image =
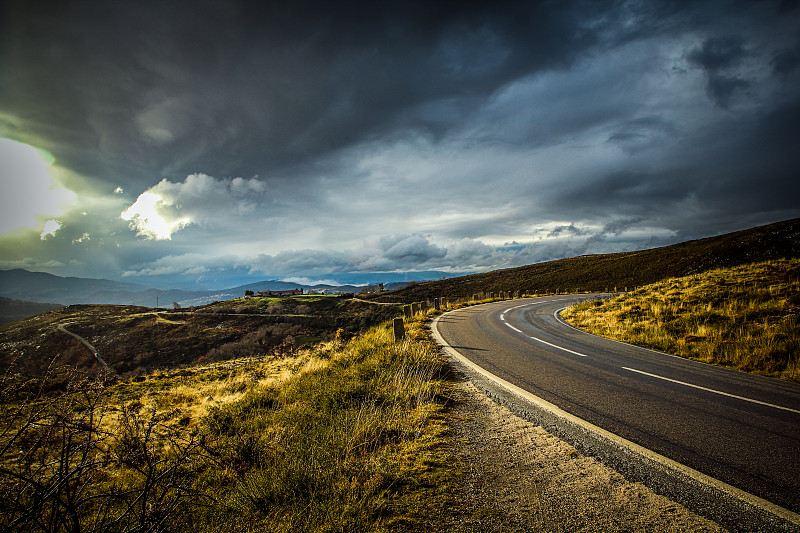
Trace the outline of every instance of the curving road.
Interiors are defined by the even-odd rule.
[[[689,467],[790,510],[800,512],[800,385],[715,367],[597,337],[572,328],[557,315],[559,310],[591,295],[567,297],[561,296],[505,301],[465,308],[440,316],[433,326],[441,341],[478,366],[584,420]]]

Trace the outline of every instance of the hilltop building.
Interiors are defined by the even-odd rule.
[[[298,289],[284,290],[273,290],[261,291],[254,294],[254,296],[261,297],[289,297],[297,295],[303,295],[303,288]]]

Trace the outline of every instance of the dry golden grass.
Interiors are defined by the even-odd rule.
[[[65,523],[54,530],[80,530],[92,521],[134,523],[139,530],[198,531],[212,533],[252,530],[268,532],[417,531],[444,503],[447,484],[455,475],[444,450],[442,359],[428,337],[423,314],[406,321],[407,338],[395,343],[389,323],[346,341],[343,334],[291,357],[253,357],[137,376],[109,385],[82,381],[89,388],[26,399],[24,387],[0,381],[21,400],[0,402],[0,414],[15,414],[0,429],[0,504],[12,505],[15,511],[0,517],[0,530],[13,523],[37,524],[42,517]],[[69,505],[38,487],[61,486],[65,467],[82,485]],[[35,441],[37,454],[19,455],[16,442]],[[49,440],[38,438],[40,424],[35,415],[53,426]]]
[[[599,335],[709,363],[784,379],[800,381],[800,331],[797,324],[800,311],[800,259],[761,262],[738,267],[712,270],[698,275],[668,279],[604,301],[585,302],[561,313],[573,325]]]
[[[218,407],[238,401],[249,391],[278,386],[294,374],[317,371],[330,364],[329,360],[320,358],[317,351],[303,350],[293,357],[281,358],[266,357],[238,359],[170,371],[159,371],[122,382],[112,387],[110,391],[115,400],[112,411],[120,414],[127,408],[156,413],[163,417],[166,425],[178,424],[191,428],[208,413],[209,409]],[[107,417],[106,422],[113,426],[119,422],[116,417]],[[333,343],[325,343],[318,348],[323,350]]]

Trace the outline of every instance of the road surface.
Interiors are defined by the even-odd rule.
[[[556,312],[585,296],[556,296],[499,302],[466,308],[441,316],[434,326],[446,343],[478,366],[582,419],[691,468],[795,512],[800,512],[800,385],[703,364],[582,333],[563,322]]]

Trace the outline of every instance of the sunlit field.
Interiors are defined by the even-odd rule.
[[[797,324],[800,311],[800,259],[761,262],[739,267],[713,270],[697,275],[668,279],[604,301],[588,301],[568,309],[561,315],[575,326],[603,336],[709,363],[800,382],[800,331]]]
[[[27,380],[8,374],[3,378],[0,488],[3,528],[36,531],[126,531],[143,530],[228,532],[249,531],[365,531],[414,530],[439,500],[434,493],[447,485],[440,481],[453,475],[446,463],[443,444],[441,358],[426,336],[423,316],[406,321],[407,339],[395,344],[389,325],[383,325],[347,342],[340,336],[288,357],[243,358],[177,370],[153,372],[110,384],[74,378],[68,386],[48,384],[47,377]]]

